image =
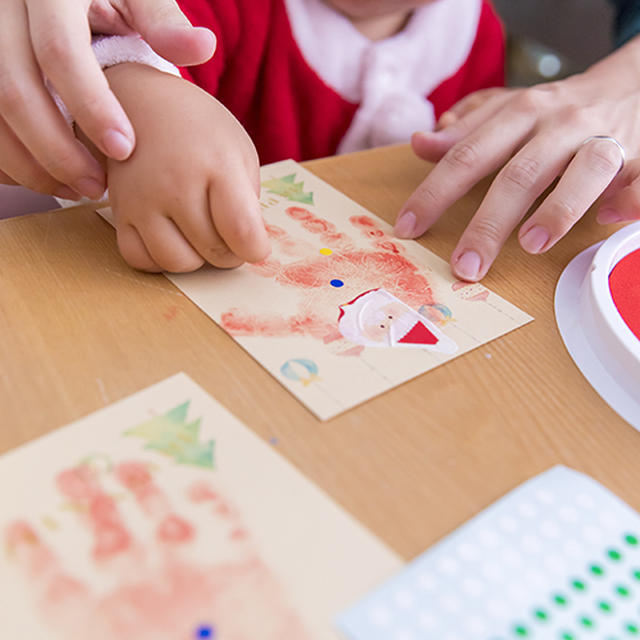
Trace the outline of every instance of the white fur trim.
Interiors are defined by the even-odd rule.
[[[432,129],[435,123],[433,107],[425,97],[460,68],[468,56],[475,40],[483,0],[436,0],[416,10],[405,29],[393,37],[377,42],[370,41],[359,32],[348,19],[331,8],[322,0],[285,0],[295,39],[305,59],[324,82],[347,100],[361,105],[337,152],[344,153],[380,145],[407,141],[414,131]]]
[[[53,196],[54,198],[62,208],[74,207],[75,206],[93,203],[97,205],[104,202],[108,200],[109,197],[108,188],[104,193],[100,200],[95,201],[88,198],[84,197],[77,201],[72,200],[68,200]]]
[[[75,206],[80,204],[84,204],[85,199],[82,200],[84,201],[78,201],[68,200],[60,198],[54,196],[54,198],[62,208],[65,208]]]
[[[105,69],[126,62],[134,62],[146,65],[176,76],[180,75],[177,67],[161,57],[140,37],[136,35],[128,35],[126,36],[94,36],[92,43],[92,49],[101,68]],[[56,104],[69,125],[73,126],[73,118],[59,95],[47,79],[46,85]]]
[[[171,63],[161,57],[140,37],[136,35],[129,35],[125,36],[98,36],[93,38],[92,47],[98,62],[103,69],[125,62],[135,62],[146,65],[176,76],[180,75],[178,69]]]

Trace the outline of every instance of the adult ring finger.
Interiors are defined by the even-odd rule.
[[[539,253],[548,249],[567,233],[570,228],[578,221],[610,184],[624,164],[625,154],[622,146],[614,137],[597,135],[588,138],[580,144],[554,189],[547,197],[542,204],[521,227],[519,234],[523,248],[531,253]],[[534,236],[537,240],[538,244],[532,248],[522,241],[534,227],[539,227]]]
[[[594,135],[586,138],[581,144],[578,151],[587,145],[600,141],[611,143],[616,146],[619,152],[620,156],[620,165],[618,169],[618,173],[622,169],[625,163],[626,157],[626,153],[623,145],[615,138],[611,136],[605,135]]]

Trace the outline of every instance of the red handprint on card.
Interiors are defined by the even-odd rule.
[[[29,522],[16,521],[5,530],[6,547],[34,596],[34,611],[52,630],[52,636],[72,640],[189,640],[208,637],[217,640],[282,640],[309,640],[310,636],[294,610],[287,602],[278,580],[261,559],[235,507],[208,483],[196,482],[187,487],[183,501],[198,512],[198,526],[178,513],[169,496],[158,484],[149,464],[133,461],[119,464],[102,473],[87,463],[65,471],[56,478],[58,490],[76,514],[81,531],[59,531],[56,535],[70,535],[76,540],[91,536],[89,564],[94,580],[82,579],[67,568],[54,550]],[[121,508],[124,500],[136,513],[135,521],[127,522]],[[110,483],[124,491],[120,498],[107,491],[104,485]]]
[[[323,243],[321,248],[299,238],[294,238],[281,227],[268,224],[267,229],[280,258],[271,258],[260,264],[249,267],[254,273],[272,279],[282,287],[299,293],[295,313],[283,314],[276,311],[268,315],[255,313],[248,309],[232,308],[221,315],[221,325],[234,336],[265,336],[269,337],[310,336],[333,345],[333,350],[342,355],[357,355],[364,349],[361,345],[355,346],[344,338],[337,328],[339,307],[366,291],[376,288],[383,288],[414,309],[434,304],[432,289],[428,280],[405,254],[404,248],[385,232],[375,220],[365,215],[353,216],[348,219],[354,229],[369,240],[370,246],[366,248],[358,247],[350,236],[337,230],[334,224],[301,207],[289,207],[285,213],[307,232],[317,237]]]

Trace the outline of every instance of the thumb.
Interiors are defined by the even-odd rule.
[[[209,29],[193,26],[178,6],[176,0],[126,0],[130,24],[158,54],[178,66],[189,66],[203,63],[212,57],[216,46],[216,37]]]
[[[418,157],[431,162],[438,162],[451,147],[496,115],[515,93],[512,89],[493,88],[478,91],[465,97],[441,115],[434,132],[416,132],[411,140],[413,151]]]
[[[513,89],[501,87],[493,87],[476,91],[462,98],[449,109],[442,114],[436,126],[437,129],[442,129],[449,126],[481,106],[489,100],[500,99],[493,101],[497,104],[503,104],[513,92]]]

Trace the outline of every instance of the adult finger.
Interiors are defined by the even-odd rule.
[[[571,158],[576,144],[571,138],[572,132],[568,131],[565,136],[555,128],[535,136],[499,172],[489,189],[480,206],[462,235],[451,257],[452,270],[457,277],[470,281],[479,280],[485,275],[508,237],[535,201],[563,170]],[[538,238],[535,230],[528,240],[532,242]],[[569,138],[565,145],[558,145],[557,140]]]
[[[112,91],[91,49],[91,35],[86,14],[78,10],[77,0],[27,0],[31,38],[38,66],[53,85],[78,125],[91,141],[107,156],[117,160],[125,160],[132,152],[135,142],[133,127]]]
[[[43,85],[41,74],[34,57],[29,40],[27,18],[24,6],[14,0],[8,0],[0,25],[0,111],[5,122],[39,163],[57,182],[72,185],[76,191],[93,198],[100,197],[104,191],[104,173],[98,163],[74,137]]]
[[[414,153],[423,159],[432,162],[438,162],[452,146],[466,137],[502,109],[512,95],[505,93],[493,97],[481,103],[474,109],[470,109],[465,113],[459,116],[450,115],[435,132],[418,132],[413,135],[411,140]],[[473,94],[467,98],[472,101]]]
[[[506,117],[496,117],[490,119],[451,148],[444,156],[403,206],[396,222],[395,231],[399,237],[409,238],[421,235],[443,214],[446,209],[459,199],[478,181],[501,166],[522,144],[531,131],[532,120],[526,112],[512,109]]]
[[[129,35],[137,33],[127,22],[121,12],[121,9],[113,6],[111,2],[104,2],[104,0],[94,0],[90,2],[87,15],[92,33],[97,34],[122,35]]]
[[[250,177],[243,166],[235,172],[235,179],[224,179],[210,186],[209,191],[210,209],[215,227],[226,244],[235,255],[243,261],[252,262],[259,262],[267,258],[270,252],[270,244],[263,220],[258,198]]]
[[[13,133],[0,117],[0,157],[3,169],[0,173],[0,182],[7,184],[19,184],[35,191],[48,194],[52,194],[63,199],[78,200],[80,196],[67,186],[54,179],[35,159]]]
[[[174,0],[130,0],[123,6],[129,22],[143,37],[158,54],[179,66],[186,66],[200,64],[211,58],[215,50],[216,39],[213,33],[208,29],[200,27],[193,27]]]
[[[640,159],[635,159],[626,163],[624,167],[606,190],[602,198],[597,215],[597,221],[601,224],[608,224],[640,219]]]
[[[172,219],[156,214],[143,225],[138,225],[137,228],[148,252],[154,262],[164,270],[173,273],[181,273],[194,271],[202,266],[205,261],[191,245]]]
[[[555,188],[521,228],[519,234],[520,245],[529,253],[541,253],[553,246],[578,221],[612,181],[620,169],[623,159],[620,149],[613,142],[605,140],[592,140],[580,147]]]
[[[0,182],[1,184],[10,185],[14,186],[19,184],[18,182],[14,180],[7,174],[0,170]]]

